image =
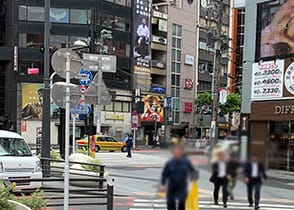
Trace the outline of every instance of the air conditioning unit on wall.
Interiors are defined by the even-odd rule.
[[[166,45],[167,43],[167,39],[163,37],[155,36],[152,37],[152,42],[157,43],[163,44]]]

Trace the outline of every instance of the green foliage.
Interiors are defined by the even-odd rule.
[[[8,202],[8,200],[13,200],[13,198],[14,196],[10,193],[11,189],[11,187],[4,187],[3,183],[1,183],[0,186],[0,209],[7,210],[13,210],[15,209],[13,205]]]
[[[241,110],[241,96],[239,94],[233,93],[228,95],[226,103],[222,105],[220,105],[221,113],[223,115],[229,114],[230,116],[233,113]]]
[[[96,164],[94,165],[82,165],[83,168],[88,171],[95,172],[100,172],[100,165],[102,165],[102,162],[98,159],[93,159],[86,162],[90,164]]]
[[[14,200],[27,206],[33,210],[44,210],[46,208],[48,201],[47,199],[44,199],[44,192],[42,191],[37,191],[33,193],[32,192],[31,196],[21,195],[23,196],[14,199]]]
[[[53,150],[53,148],[50,152],[50,158],[54,160],[61,160],[62,158],[61,159],[59,152],[57,150]]]
[[[202,92],[204,93],[199,93],[195,101],[195,103],[198,107],[205,106],[211,106],[212,104],[212,97],[211,93],[207,92]]]
[[[74,152],[76,153],[85,154],[83,155],[88,155],[88,150],[84,149],[78,149]]]

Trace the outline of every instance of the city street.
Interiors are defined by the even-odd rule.
[[[165,200],[157,194],[161,173],[162,167],[169,155],[169,151],[153,150],[145,150],[143,151],[135,151],[132,159],[127,159],[123,153],[97,153],[97,157],[105,164],[106,164],[111,176],[115,178],[115,210],[157,210],[166,209]],[[262,188],[262,193],[261,210],[294,210],[293,191],[294,187],[290,183],[286,186],[287,183],[277,180],[274,181],[269,179]],[[208,180],[210,173],[210,169],[207,164],[207,157],[200,155],[191,155],[190,157],[196,168],[200,170],[199,191],[199,208],[212,210],[217,209],[222,209],[222,205],[218,206],[213,205],[212,194],[213,185]],[[228,203],[228,209],[249,209],[246,197],[246,187],[241,180],[239,181],[235,191],[235,200]]]

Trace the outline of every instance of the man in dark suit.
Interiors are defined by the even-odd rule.
[[[260,195],[262,182],[263,177],[266,181],[267,177],[267,176],[265,172],[264,167],[262,163],[258,161],[258,159],[257,155],[252,155],[249,162],[246,163],[244,167],[244,180],[247,185],[247,190],[249,206],[253,208],[253,190],[255,190],[254,199],[255,210],[258,210],[259,208]]]
[[[222,191],[223,197],[222,196],[223,204],[224,208],[227,208],[228,190],[227,192],[228,184],[228,180],[229,172],[230,170],[226,161],[226,155],[224,151],[219,151],[217,155],[217,162],[213,163],[212,166],[212,175],[210,178],[210,182],[214,183],[214,193],[213,191],[214,201],[215,205],[219,205],[218,201],[219,193],[220,188],[222,187]]]

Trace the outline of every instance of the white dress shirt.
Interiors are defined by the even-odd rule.
[[[219,162],[218,165],[219,168],[218,173],[218,177],[220,178],[224,178],[226,175],[226,163],[224,162]]]
[[[258,177],[258,163],[252,163],[252,166],[251,177],[256,178]]]
[[[137,35],[140,37],[145,37],[149,38],[150,34],[149,29],[146,25],[144,27],[143,24],[142,24],[138,26],[137,31]]]

